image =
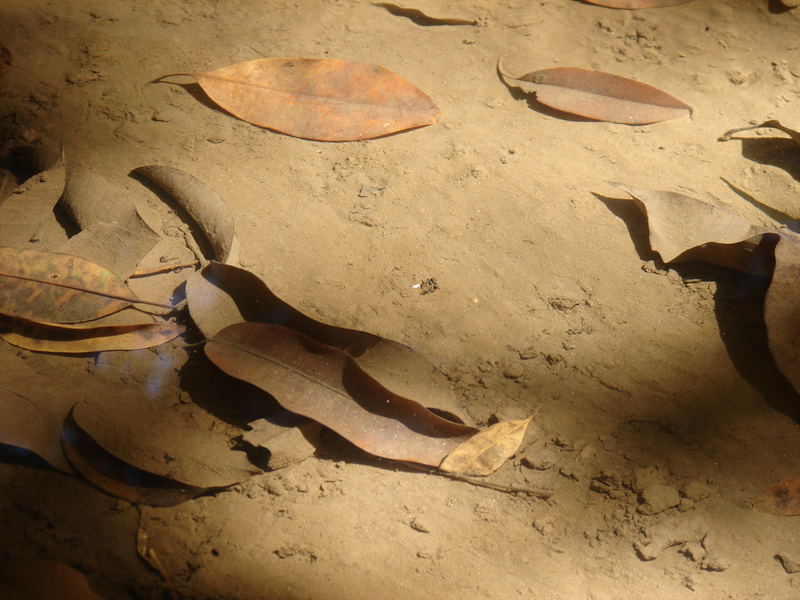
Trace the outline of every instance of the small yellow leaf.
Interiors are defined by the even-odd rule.
[[[534,416],[532,415],[525,419],[499,422],[476,434],[457,447],[441,462],[439,469],[444,472],[468,476],[485,476],[491,474],[503,465],[519,448],[523,440],[527,426]]]

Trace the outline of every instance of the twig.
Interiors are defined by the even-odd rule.
[[[526,488],[511,486],[507,486],[456,474],[444,472],[437,469],[417,464],[404,461],[399,461],[410,468],[430,474],[442,476],[451,479],[464,482],[478,487],[482,487],[506,493],[520,493],[546,500],[552,496],[552,489],[542,488]]]
[[[129,278],[135,278],[180,270],[185,268],[196,267],[201,263],[198,260],[172,265],[164,265],[164,266],[138,270],[129,275]]]

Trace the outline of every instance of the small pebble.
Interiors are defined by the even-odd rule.
[[[410,524],[411,528],[419,532],[424,533],[430,533],[430,528],[426,522],[417,517],[412,520]]]
[[[774,556],[782,565],[787,574],[792,574],[800,572],[800,557],[783,552],[779,552]]]

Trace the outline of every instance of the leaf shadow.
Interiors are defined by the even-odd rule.
[[[595,197],[599,199],[626,224],[640,260],[653,260],[659,269],[673,269],[685,280],[714,281],[717,285],[714,295],[714,311],[723,343],[734,366],[747,383],[759,392],[769,406],[800,423],[800,396],[779,370],[769,349],[766,324],[764,320],[764,302],[771,278],[749,275],[728,269],[699,262],[664,264],[657,253],[650,249],[647,219],[642,210],[632,201],[605,197],[595,193]],[[773,256],[772,250],[777,242],[777,236],[764,236],[764,255]]]
[[[780,0],[768,0],[768,11],[773,14],[781,14],[792,10],[792,7],[789,7],[781,3]]]
[[[791,139],[774,137],[766,138],[738,137],[731,137],[730,140],[738,140],[742,142],[742,157],[760,164],[777,167],[785,171],[796,180],[800,182],[800,146]]]
[[[637,254],[642,261],[655,261],[660,268],[664,266],[659,255],[650,248],[648,219],[635,201],[628,199],[613,198],[593,193],[596,198],[605,204],[607,208],[625,224],[627,228]]]
[[[406,18],[418,26],[429,27],[452,26],[477,26],[477,21],[466,19],[446,18],[442,19],[440,18],[430,17],[419,10],[414,8],[405,8],[393,3],[383,2],[372,2],[373,6],[379,7],[384,9],[392,15]]]

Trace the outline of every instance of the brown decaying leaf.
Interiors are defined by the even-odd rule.
[[[186,213],[194,222],[204,235],[213,254],[211,258],[224,263],[229,261],[234,247],[234,218],[223,198],[211,187],[193,176],[178,169],[161,165],[151,165],[137,168],[131,173],[145,178],[166,192]]]
[[[486,476],[496,471],[518,450],[524,438],[526,429],[533,417],[533,414],[525,419],[499,422],[476,434],[464,442],[445,457],[439,466],[441,471],[458,475],[471,476]]]
[[[375,2],[374,5],[384,8],[392,15],[404,17],[410,20],[417,25],[425,26],[468,25],[473,26],[477,25],[476,19],[468,19],[452,17],[441,17],[430,14],[416,8],[404,7],[393,3],[385,2]]]
[[[9,600],[15,599],[22,600],[49,600],[55,598],[62,600],[101,600],[103,599],[92,591],[84,575],[80,572],[67,565],[53,561],[41,560],[34,561],[14,560],[5,560],[0,565],[0,595]]]
[[[432,124],[440,112],[428,96],[403,78],[380,66],[334,59],[288,58],[271,58],[254,60],[225,67],[212,71],[193,75],[206,94],[221,107],[235,116],[256,125],[297,137],[325,141],[347,141],[369,139]]]
[[[425,406],[453,415],[463,422],[470,423],[470,419],[461,408],[447,381],[425,357],[400,344],[369,333],[330,325],[315,320],[302,313],[275,295],[262,280],[252,273],[240,268],[219,263],[212,263],[188,278],[186,286],[187,303],[192,318],[205,336],[210,338],[229,325],[246,321],[259,322],[290,327],[322,343],[342,349],[356,358],[360,367],[386,387],[403,396],[413,398],[423,398]]]
[[[7,315],[43,322],[56,323],[74,323],[92,320],[119,311],[133,303],[163,306],[159,304],[138,299],[119,277],[97,264],[75,256],[29,249],[0,247],[0,313]]]
[[[67,458],[76,471],[97,487],[109,494],[132,502],[158,506],[173,506],[191,499],[201,494],[223,488],[205,488],[183,483],[139,469],[122,461],[99,445],[74,419],[74,408],[64,421],[61,435],[62,447]]]
[[[796,478],[774,486],[759,495],[753,499],[753,505],[756,510],[770,514],[780,516],[800,516],[800,478]]]
[[[76,163],[68,162],[65,189],[58,206],[82,231],[54,249],[60,252],[75,255],[96,262],[125,277],[133,271],[140,261],[158,242],[159,237],[146,223],[139,214],[129,191],[124,187]]]
[[[170,341],[183,334],[185,330],[183,326],[166,322],[88,327],[31,321],[15,317],[8,317],[0,314],[0,338],[15,346],[39,352],[78,354],[117,350],[136,350],[153,347]]]
[[[691,107],[668,94],[652,86],[630,79],[602,72],[573,67],[558,67],[538,70],[519,77],[509,76],[498,62],[498,70],[507,85],[520,88],[524,93],[534,93],[538,102],[563,112],[591,119],[633,125],[654,123],[691,114]]]
[[[349,355],[339,349],[319,343],[304,335],[285,327],[255,323],[239,323],[225,328],[206,343],[205,352],[211,361],[229,375],[248,382],[270,393],[286,409],[314,420],[332,429],[363,450],[381,457],[436,466],[454,449],[478,430],[436,416],[417,402],[394,394],[364,372]]]
[[[656,8],[672,6],[686,3],[693,0],[584,0],[588,3],[610,8],[621,9],[637,9]]]
[[[53,209],[62,193],[65,182],[65,170],[64,165],[56,166],[29,179],[0,205],[0,244],[10,246],[22,246],[38,238],[37,233],[53,213]]]
[[[762,235],[769,230],[754,226],[742,217],[727,208],[716,206],[679,193],[664,191],[642,190],[618,183],[608,182],[630,194],[645,212],[649,225],[651,249],[659,253],[664,263],[700,261],[759,275],[768,275],[771,265],[765,263],[760,255],[755,252],[762,240]]]
[[[765,298],[764,317],[768,333],[768,341],[771,353],[779,369],[796,390],[800,391],[800,302],[797,298],[800,294],[800,241],[797,237],[781,234],[775,249],[775,264],[773,276]]]

